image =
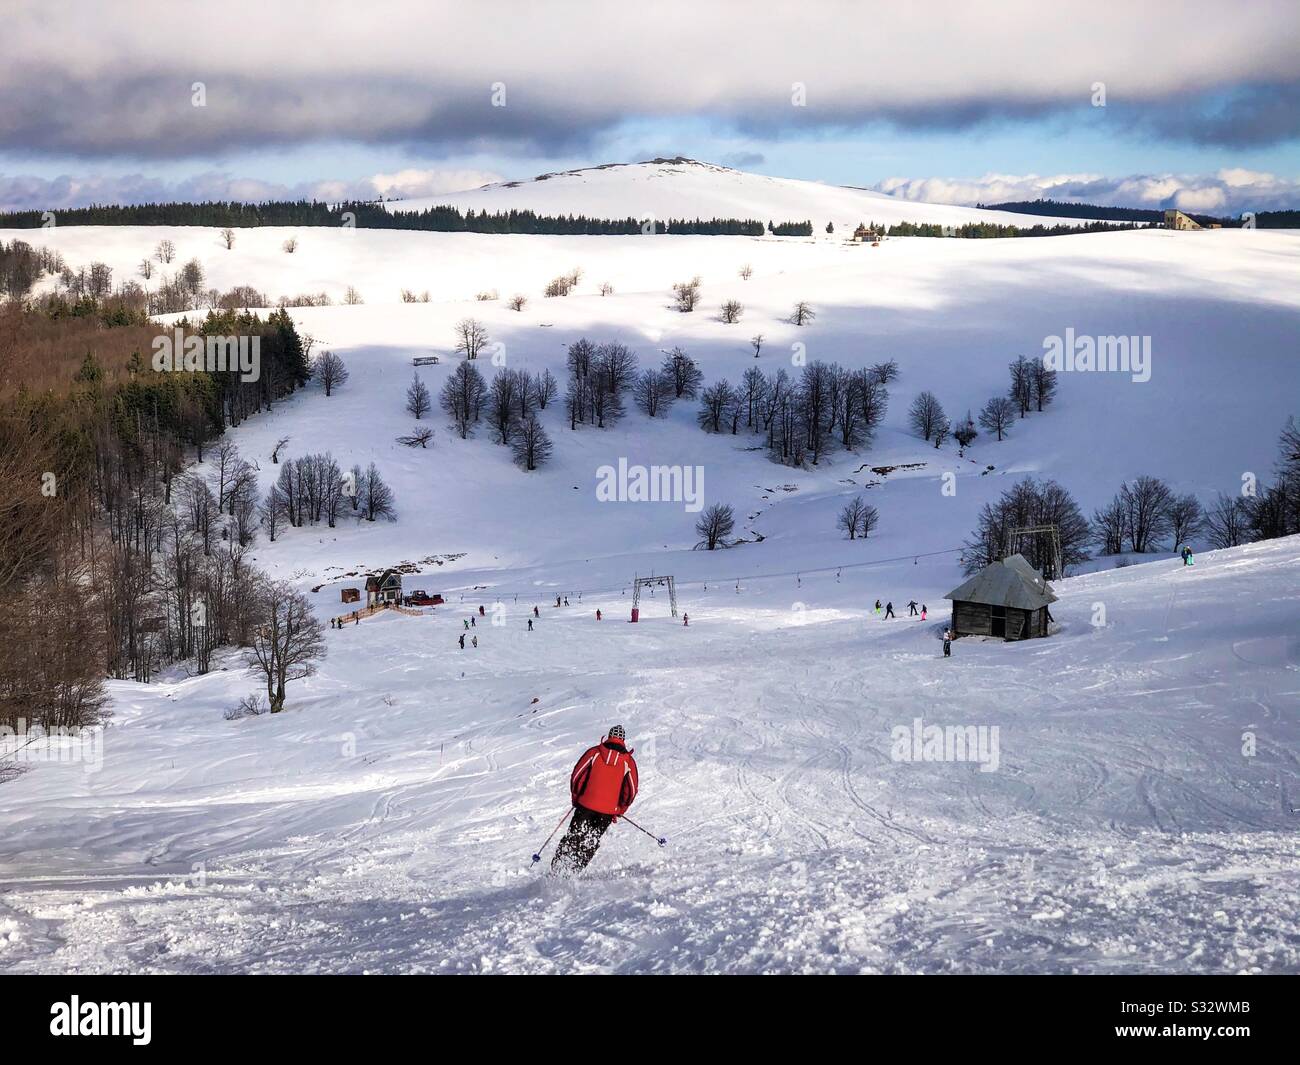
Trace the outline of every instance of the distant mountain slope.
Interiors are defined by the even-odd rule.
[[[904,200],[863,189],[753,174],[694,160],[675,158],[628,164],[612,164],[485,186],[479,189],[427,198],[395,201],[388,206],[395,211],[419,210],[442,204],[489,211],[528,209],[547,214],[581,214],[611,218],[728,217],[773,220],[811,220],[816,235],[823,235],[826,222],[833,222],[837,235],[848,237],[859,222],[889,224],[905,221],[952,225],[983,221],[1023,225],[1080,222],[1077,216],[1057,218]]]

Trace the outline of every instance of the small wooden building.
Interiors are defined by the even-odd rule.
[[[1019,553],[987,566],[945,597],[953,602],[951,630],[954,636],[981,635],[1013,640],[1046,636],[1051,618],[1048,608],[1057,598],[1044,578]]]
[[[366,593],[366,603],[368,607],[385,604],[400,604],[402,596],[402,576],[396,569],[387,569],[379,576],[371,576],[367,578],[365,587]]]
[[[852,241],[860,243],[875,243],[879,241],[881,235],[877,230],[870,229],[864,224],[859,223],[853,234]]]
[[[344,603],[355,603],[360,601],[360,590],[355,587],[344,587],[341,591],[341,601]]]

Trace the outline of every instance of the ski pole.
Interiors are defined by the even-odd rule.
[[[562,825],[573,814],[573,808],[571,808],[564,814],[538,852],[532,854],[532,864],[538,863],[541,859],[541,854],[549,844]]]
[[[656,836],[638,824],[625,814],[621,817],[634,827],[651,838],[656,840],[661,847],[666,845],[667,841],[665,837]]]

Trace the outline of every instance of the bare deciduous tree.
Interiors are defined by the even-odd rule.
[[[232,249],[236,238],[236,234],[233,228],[227,227],[220,230],[220,237],[226,249],[228,250]]]
[[[998,441],[1003,440],[1015,418],[1017,408],[1014,402],[1006,397],[992,397],[983,409],[979,417],[979,424],[989,431],[997,434]]]
[[[432,403],[430,392],[417,373],[413,373],[413,379],[406,391],[406,410],[419,420],[431,410]]]
[[[858,496],[847,504],[840,512],[837,519],[837,527],[847,533],[849,539],[866,538],[878,523],[878,514],[875,508],[866,503],[862,496]]]
[[[803,326],[815,319],[816,315],[807,301],[798,301],[794,306],[790,318],[790,322],[797,326]]]
[[[915,432],[928,441],[937,433],[941,426],[946,430],[947,420],[940,402],[931,392],[925,391],[918,395],[909,410],[909,423]]]
[[[456,344],[454,350],[469,360],[475,360],[481,351],[489,343],[489,338],[486,328],[474,318],[466,318],[458,322],[455,327]]]
[[[724,302],[721,307],[720,312],[720,320],[725,323],[730,324],[738,323],[744,311],[743,305],[738,300],[732,299]]]
[[[701,298],[701,278],[697,276],[687,282],[678,282],[673,284],[672,289],[678,310],[684,313],[692,312],[697,306]]]
[[[704,547],[708,550],[714,550],[721,546],[726,547],[726,539],[734,532],[734,514],[732,506],[716,503],[706,508],[696,523],[695,531],[701,538],[696,547]]]
[[[325,657],[327,649],[323,631],[304,595],[287,582],[264,579],[258,588],[255,607],[258,620],[253,629],[251,643],[246,653],[245,662],[250,672],[264,678],[271,714],[284,711],[287,683],[314,675],[318,661]]]
[[[535,415],[522,422],[514,436],[511,446],[515,462],[526,471],[535,471],[549,459],[552,451],[552,445],[548,434]]]
[[[429,427],[420,427],[407,434],[398,437],[397,442],[405,446],[412,447],[426,448],[428,444],[434,437],[434,430]]]
[[[315,365],[315,371],[321,382],[327,397],[331,396],[334,389],[341,386],[348,380],[349,372],[342,358],[332,351],[326,350],[320,356]]]

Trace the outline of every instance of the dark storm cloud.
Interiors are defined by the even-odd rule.
[[[1288,0],[1149,2],[1118,11],[1107,5],[1084,5],[1066,15],[1029,0],[1005,0],[994,7],[954,3],[874,5],[828,0],[793,7],[666,0],[654,9],[559,0],[545,5],[457,5],[375,0],[365,7],[323,0],[310,7],[232,0],[222,5],[134,0],[130,6],[18,3],[4,15],[0,45],[0,150],[36,156],[174,158],[212,158],[242,150],[335,142],[457,150],[513,150],[552,155],[580,150],[627,120],[707,119],[743,132],[824,132],[885,122],[904,129],[952,131],[1067,115],[1087,106],[1094,83],[1105,83],[1116,126],[1165,139],[1243,147],[1296,138],[1300,93],[1300,6]],[[206,107],[192,107],[192,83],[206,86]]]

